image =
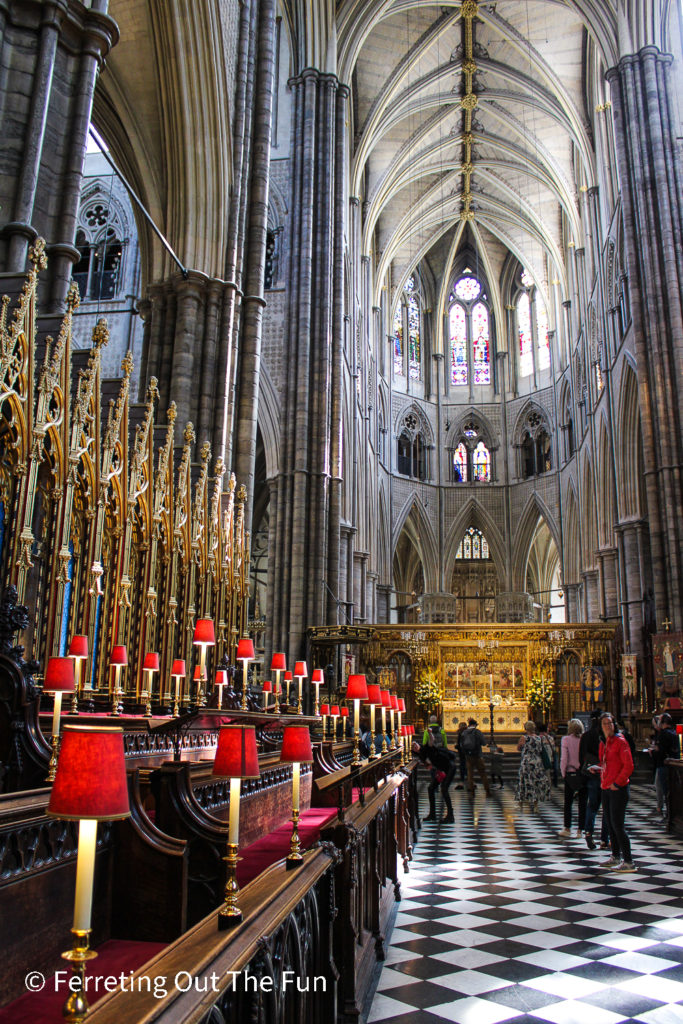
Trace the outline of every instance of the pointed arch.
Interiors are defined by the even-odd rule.
[[[646,515],[647,509],[644,488],[644,469],[638,388],[636,375],[630,363],[625,361],[621,379],[618,420],[619,426],[616,449],[618,476],[619,500],[621,518],[638,518]]]
[[[423,571],[425,592],[436,591],[438,584],[438,546],[431,522],[424,506],[417,493],[413,492],[406,502],[398,517],[393,531],[392,554],[392,568],[402,535],[406,534],[411,541],[421,560]]]
[[[519,519],[512,546],[512,572],[511,589],[520,593],[526,591],[526,576],[530,549],[540,520],[544,521],[557,548],[561,553],[561,541],[555,520],[550,511],[538,494],[534,493],[530,497]]]
[[[273,384],[271,376],[265,361],[261,366],[259,381],[259,391],[258,424],[263,442],[266,465],[266,479],[271,479],[277,475],[280,465],[280,416],[281,412],[279,396]]]
[[[377,556],[377,569],[380,585],[391,584],[391,562],[390,525],[388,515],[388,506],[384,482],[379,485],[379,518],[377,535],[378,539]]]
[[[586,454],[584,460],[582,472],[582,485],[581,532],[583,543],[583,570],[594,567],[596,560],[596,555],[598,547],[598,535],[595,502],[596,481],[593,467],[590,457]]]
[[[578,502],[573,480],[569,479],[564,504],[564,537],[563,550],[564,580],[565,584],[576,584],[580,583],[581,561]]]
[[[614,484],[611,453],[607,424],[603,415],[600,424],[598,451],[599,455],[597,501],[598,533],[598,540],[600,547],[610,547],[613,543],[613,529],[616,522],[616,512],[614,498]]]
[[[483,533],[489,545],[490,554],[495,566],[502,589],[506,589],[505,584],[507,574],[506,569],[505,546],[503,538],[493,519],[486,509],[476,499],[471,498],[463,507],[449,529],[444,548],[444,576],[445,580],[451,580],[454,572],[457,549],[467,528],[473,526]]]

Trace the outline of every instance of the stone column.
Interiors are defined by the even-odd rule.
[[[680,153],[672,104],[673,84],[669,69],[673,58],[648,45],[637,54],[625,56],[607,74],[611,89],[618,166],[622,192],[622,207],[638,377],[656,616],[658,625],[668,616],[677,631],[683,624],[683,523],[680,513],[683,502],[680,459],[683,441],[679,400],[683,382],[683,219],[680,200],[683,194]]]
[[[0,271],[24,274],[28,246],[38,234],[46,238],[49,266],[42,278],[44,312],[58,311],[64,302],[70,279],[72,266],[79,258],[74,243],[87,136],[97,71],[119,35],[115,22],[106,14],[107,0],[95,0],[90,8],[75,0],[7,0],[3,5],[4,30],[1,43],[0,118],[6,129],[0,151],[0,209],[3,218],[0,236]]]

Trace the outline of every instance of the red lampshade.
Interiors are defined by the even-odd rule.
[[[391,708],[390,696],[389,691],[385,690],[381,690],[381,706],[385,708]]]
[[[346,700],[366,700],[368,696],[368,692],[366,678],[364,675],[349,675],[348,679],[346,695]]]
[[[391,710],[398,711],[398,700],[397,696],[392,694],[390,697],[390,706]]]
[[[262,691],[268,693],[273,692],[272,682],[268,680],[265,680],[262,685]]]
[[[284,732],[280,758],[281,762],[291,763],[298,762],[312,762],[313,758],[309,730],[308,726],[291,725],[285,727]]]
[[[227,674],[226,670],[221,669],[216,671],[215,681],[217,685],[226,685],[228,681]]]
[[[271,671],[286,671],[286,657],[284,653],[274,653],[272,656],[271,667]]]
[[[72,657],[51,657],[48,661],[43,687],[47,691],[68,691],[73,692],[75,688],[74,663]]]
[[[676,727],[676,733],[679,735],[683,735],[683,724],[677,724]]]
[[[381,687],[377,684],[368,684],[367,687],[368,694],[367,698],[367,702],[372,705],[381,705]]]
[[[220,728],[216,753],[213,769],[213,775],[232,778],[259,778],[259,767],[255,731],[255,726],[227,725]]]
[[[143,669],[153,671],[159,671],[160,667],[159,657],[158,653],[152,652],[148,652],[145,656],[143,664]]]
[[[68,653],[70,657],[84,658],[88,658],[88,637],[84,635],[77,635],[73,636],[70,644]]]
[[[340,712],[341,717],[349,717],[349,709],[346,707],[341,707]]]
[[[185,661],[181,659],[177,659],[172,662],[171,676],[179,676],[184,678],[186,674],[186,668]]]
[[[293,678],[292,672],[290,671],[285,671],[284,676],[284,680],[287,682],[291,682]]]
[[[295,677],[305,677],[308,675],[306,661],[297,661],[295,664],[294,673],[293,673]]]
[[[332,705],[330,709],[330,715],[333,716],[340,716],[340,707],[337,705]]]
[[[398,698],[398,711],[405,714],[406,708],[405,698]]]
[[[311,677],[311,683],[314,685],[323,685],[324,681],[323,669],[318,668],[313,670]]]
[[[124,666],[128,664],[127,653],[126,647],[122,645],[115,645],[112,650],[112,653],[110,659],[110,664],[114,666]]]
[[[112,820],[127,817],[130,813],[123,744],[123,732],[122,728],[102,727],[65,726],[55,779],[46,813],[54,817],[70,819]]]
[[[410,729],[410,735],[414,735],[415,733],[415,727],[412,723],[409,727]]]
[[[197,619],[193,637],[193,645],[207,645],[211,646],[215,645],[215,634],[213,621],[210,619]]]
[[[199,665],[195,667],[193,676],[193,680],[196,681],[201,681],[202,677],[201,672],[201,665],[200,667]]]
[[[320,707],[320,716],[329,716],[331,713],[329,704],[322,704]]]
[[[237,649],[236,658],[238,660],[254,660],[255,654],[253,640],[250,638],[243,638],[239,640]]]

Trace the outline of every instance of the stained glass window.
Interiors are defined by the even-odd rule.
[[[454,478],[456,482],[467,482],[468,476],[468,456],[467,449],[464,443],[460,442],[453,454],[453,458]]]
[[[482,532],[475,527],[471,526],[466,530],[465,534],[458,547],[456,554],[456,559],[485,560],[490,558],[490,552],[488,543]]]
[[[519,373],[522,378],[533,374],[533,347],[529,295],[525,292],[520,296],[517,306],[517,313],[519,337]]]
[[[411,379],[417,380],[421,380],[421,350],[420,327],[420,308],[418,298],[413,294],[411,294],[408,301],[408,326],[409,348],[409,375]],[[410,283],[412,286],[412,278]]]
[[[477,302],[472,311],[473,355],[473,366],[474,384],[490,384],[489,324],[489,316],[487,308],[482,302]]]
[[[403,306],[400,304],[395,315],[393,328],[394,350],[394,376],[404,376],[403,357]]]
[[[533,286],[533,279],[527,270],[523,270],[521,276],[521,282],[523,287],[529,289]]]
[[[466,316],[464,308],[459,303],[455,303],[450,310],[451,373],[451,385],[468,385],[467,336]]]
[[[474,277],[466,276],[460,279],[456,284],[454,291],[455,296],[460,299],[466,301],[472,301],[478,297],[481,291],[481,287],[478,281]]]
[[[537,332],[538,354],[538,367],[540,371],[549,368],[550,364],[550,348],[548,332],[548,320],[545,308],[541,303],[537,301],[536,306],[536,320]]]
[[[476,481],[483,482],[489,482],[491,478],[491,473],[490,452],[481,440],[477,445],[473,453],[473,476]]]

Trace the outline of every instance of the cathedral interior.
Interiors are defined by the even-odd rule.
[[[616,1024],[619,999],[561,1010],[519,1002],[523,975],[510,975],[517,1018],[470,988],[451,1007],[437,982],[494,962],[450,958],[450,970],[408,977],[422,1002],[405,995],[412,942],[428,938],[397,904],[411,860],[431,892],[434,833],[420,828],[426,777],[409,744],[435,711],[451,739],[472,714],[512,761],[526,720],[551,722],[564,735],[569,720],[607,707],[648,747],[652,715],[667,712],[683,734],[683,162],[683,5],[680,0],[149,0],[3,0],[0,4],[0,278],[0,895],[11,923],[2,947],[13,974],[0,1021],[59,1020],[66,992],[27,993],[29,970],[53,972],[68,941],[77,856],[83,847],[58,774],[79,729],[124,737],[126,812],[100,811],[92,919],[74,917],[71,964],[77,978],[96,964],[138,973],[152,960],[163,976],[237,964],[266,978],[289,969],[334,980],[324,991],[257,993],[223,981],[215,990],[98,992],[90,1011],[72,998],[65,1019],[226,1022],[236,1015],[291,1024],[426,1019],[496,1024],[505,1019]],[[670,933],[658,935],[667,1005],[628,1005],[618,1020],[670,1024],[683,1009],[683,920],[662,913]],[[228,727],[259,747],[253,774],[221,777],[210,769]],[[655,856],[682,861],[683,770],[668,765],[667,830]],[[499,883],[477,823],[464,805],[451,857],[480,865],[488,887]],[[638,908],[623,946],[603,944],[615,960],[645,949],[645,908]],[[360,715],[389,745],[359,762]],[[647,879],[665,909],[682,874]],[[501,796],[487,821],[502,830],[512,813]],[[287,761],[290,738],[305,725],[310,745]],[[524,824],[507,846],[513,864],[527,839]],[[237,879],[243,888],[245,926],[236,923]],[[645,842],[646,799],[633,804]],[[541,828],[529,857],[548,857]],[[586,864],[577,856],[567,877],[580,882]],[[577,931],[575,957],[593,960]],[[555,946],[553,970],[572,972]]]

